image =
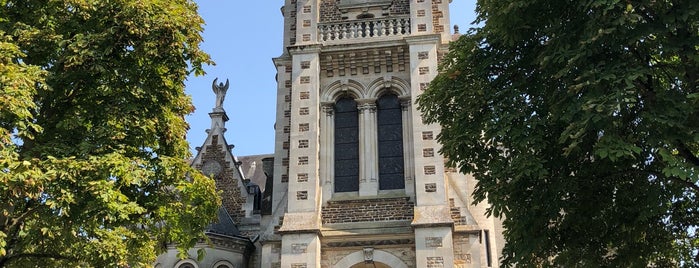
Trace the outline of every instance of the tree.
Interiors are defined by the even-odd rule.
[[[199,49],[203,21],[197,13],[196,4],[189,0],[125,0],[103,1],[75,0],[0,0],[0,267],[140,267],[150,265],[167,243],[176,243],[182,249],[189,248],[202,237],[204,228],[215,218],[219,201],[213,181],[189,167],[187,159],[191,156],[185,138],[187,127],[184,116],[193,110],[190,98],[184,92],[184,81],[190,73],[203,74],[202,65],[210,63],[208,55]]]
[[[438,138],[444,147],[440,151],[462,172],[474,174],[477,184],[474,193],[476,203],[487,199],[491,206],[489,214],[504,218],[505,235],[504,264],[528,267],[599,267],[696,266],[699,261],[699,239],[697,235],[699,214],[699,1],[689,0],[666,1],[652,0],[630,1],[606,0],[583,1],[505,0],[489,1],[481,0],[477,8],[479,26],[452,44],[440,68],[440,73],[417,102],[427,122],[440,124],[443,128]]]

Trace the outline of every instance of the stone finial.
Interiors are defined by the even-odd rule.
[[[461,35],[459,32],[459,27],[458,25],[454,25],[454,34],[452,36],[452,41],[456,41]]]
[[[229,87],[229,81],[227,78],[225,85],[222,82],[217,85],[217,79],[219,78],[215,78],[212,84],[212,88],[215,94],[216,94],[216,98],[215,109],[218,108],[222,108],[223,102],[225,98],[226,93]]]

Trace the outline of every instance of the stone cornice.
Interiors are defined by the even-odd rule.
[[[312,44],[314,45],[301,45],[293,46],[288,48],[289,53],[293,56],[296,55],[313,54],[320,53],[321,49],[321,45],[317,44]]]
[[[407,37],[405,37],[405,41],[406,41],[408,45],[432,44],[439,44],[441,39],[441,35],[439,34],[427,34],[423,35],[415,35]]]

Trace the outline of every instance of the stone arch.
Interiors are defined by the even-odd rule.
[[[214,268],[220,268],[225,267],[230,268],[234,268],[237,266],[235,266],[231,263],[229,261],[223,260],[221,260],[217,262],[211,267]]]
[[[373,250],[373,261],[382,263],[392,268],[408,268],[408,266],[400,259],[394,255],[385,251],[379,250]],[[343,268],[347,267],[351,267],[358,263],[363,263],[365,260],[364,256],[364,252],[360,250],[350,254],[346,256],[336,263],[333,267]]]
[[[383,93],[387,91],[391,92],[395,94],[399,97],[405,97],[410,96],[410,88],[409,83],[401,79],[394,76],[384,76],[386,77],[379,78],[371,82],[368,87],[368,92],[367,94],[368,98],[378,98]]]
[[[354,99],[359,99],[364,98],[365,94],[364,86],[359,82],[354,80],[348,79],[339,80],[332,83],[325,89],[321,95],[321,102],[334,102],[340,97],[344,95],[350,95]]]
[[[194,260],[190,259],[185,259],[178,261],[174,266],[175,268],[190,267],[199,268],[199,265]]]

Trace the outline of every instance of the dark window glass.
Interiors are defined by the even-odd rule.
[[[335,192],[350,192],[359,190],[359,154],[358,115],[357,104],[352,98],[341,98],[335,103],[334,132],[334,167],[335,179],[334,188]]]
[[[379,161],[379,190],[403,189],[405,187],[404,178],[404,164],[402,126],[402,111],[400,101],[396,95],[392,94],[385,94],[377,100],[378,149]]]

